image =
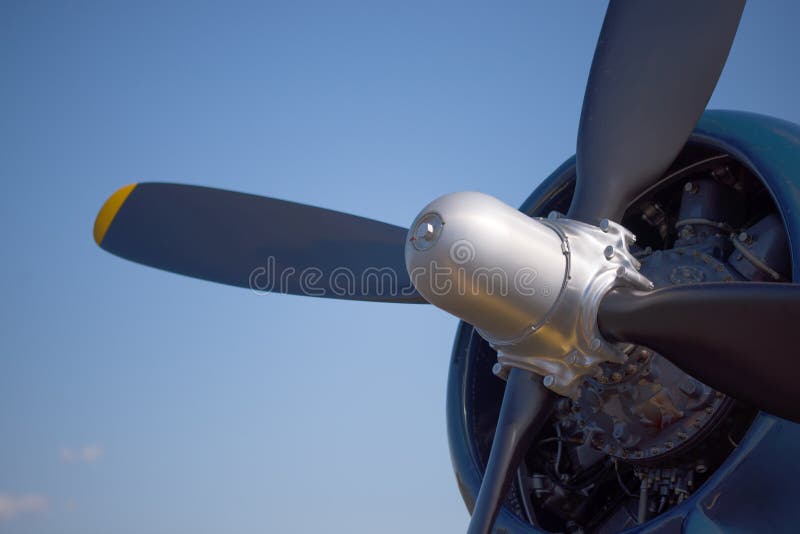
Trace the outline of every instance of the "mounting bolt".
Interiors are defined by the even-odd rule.
[[[507,380],[509,375],[510,369],[497,361],[492,368],[492,373],[499,378],[503,380]]]
[[[691,238],[695,236],[695,231],[692,225],[685,225],[680,228],[679,232],[679,236],[683,239],[687,239]]]
[[[605,233],[607,233],[610,228],[610,221],[607,219],[602,219],[599,224],[599,228]]]
[[[738,241],[744,244],[748,245],[752,243],[753,242],[753,238],[747,232],[743,231],[739,233],[737,237]]]
[[[695,380],[688,378],[679,385],[679,389],[689,397],[696,397],[699,393],[698,389],[698,385]]]
[[[543,378],[543,385],[548,388],[550,388],[555,382],[555,377],[552,375],[548,375]]]
[[[693,194],[694,194],[699,190],[698,186],[691,182],[686,182],[683,189],[686,193]]]
[[[605,247],[604,252],[603,252],[606,259],[610,260],[614,255],[614,250],[613,246],[609,245],[610,246]]]

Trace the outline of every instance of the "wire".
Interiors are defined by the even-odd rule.
[[[563,447],[563,443],[561,431],[560,426],[560,422],[557,422],[555,426],[557,435],[558,443],[557,454],[555,462],[555,470],[557,477],[561,478],[560,470],[559,469],[562,453]]]
[[[617,480],[620,486],[628,497],[636,497],[635,493],[631,492],[623,482],[620,473],[618,469],[618,463],[616,459],[613,460]]]
[[[683,226],[690,225],[704,225],[711,226],[717,228],[726,232],[732,232],[733,228],[729,225],[723,222],[718,222],[703,218],[689,218],[678,221],[675,225],[675,228],[678,229]]]
[[[583,444],[583,440],[579,438],[573,438],[569,437],[565,438],[553,437],[549,437],[538,441],[539,446],[540,445],[548,443],[555,442],[559,441],[567,443]]]
[[[754,254],[732,234],[730,240],[736,250],[757,268],[771,277],[775,281],[782,281],[782,276]]]

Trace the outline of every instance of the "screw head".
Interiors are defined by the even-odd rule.
[[[610,246],[605,247],[604,252],[603,251],[605,258],[610,260],[614,255],[614,250],[613,246],[609,245]]]
[[[548,375],[544,377],[543,381],[543,385],[548,388],[552,386],[555,382],[555,377],[552,375]]]

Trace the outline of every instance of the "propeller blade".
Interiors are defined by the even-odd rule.
[[[765,411],[796,422],[800,422],[800,330],[800,285],[772,283],[733,282],[683,285],[646,292],[619,288],[608,293],[601,303],[598,316],[599,328],[610,339],[644,345],[660,353],[686,372],[712,387]]]
[[[517,469],[537,434],[550,415],[555,395],[543,386],[541,377],[517,368],[512,368],[509,374],[487,467],[476,502],[468,529],[468,534],[489,534]]]
[[[390,302],[425,303],[412,285],[405,267],[404,248],[407,230],[393,225],[334,211],[276,199],[205,187],[164,183],[142,183],[127,186],[114,193],[101,208],[94,226],[94,240],[104,249],[123,258],[168,271],[215,282],[257,290],[342,299]]]
[[[703,111],[712,93],[728,56],[744,5],[744,0],[719,0],[658,2],[637,0],[611,0],[602,27],[589,76],[582,109],[577,144],[577,186],[568,217],[595,224],[604,218],[619,221],[628,205],[659,178],[679,153]]]

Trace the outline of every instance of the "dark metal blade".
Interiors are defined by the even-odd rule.
[[[577,187],[569,213],[570,217],[594,224],[604,217],[619,221],[627,205],[660,177],[682,148],[709,100],[728,56],[744,5],[744,0],[683,0],[664,2],[637,0],[611,0],[597,44],[584,98],[577,144]]]
[[[614,340],[644,345],[660,353],[686,372],[716,389],[771,413],[800,423],[800,285],[771,283],[733,282],[675,286],[651,292],[641,292],[625,289],[612,290],[602,301],[598,317],[599,326],[604,335]]]
[[[168,271],[215,282],[263,291],[355,300],[419,303],[425,302],[414,289],[405,267],[404,246],[407,230],[393,225],[334,211],[276,199],[205,187],[163,183],[144,183],[124,188],[110,198],[100,212],[95,227],[95,239],[102,248],[126,259]]]
[[[550,415],[555,395],[543,386],[542,378],[520,369],[512,368],[509,374],[487,467],[476,502],[468,530],[468,534],[486,534],[490,532],[517,469],[537,434]]]

